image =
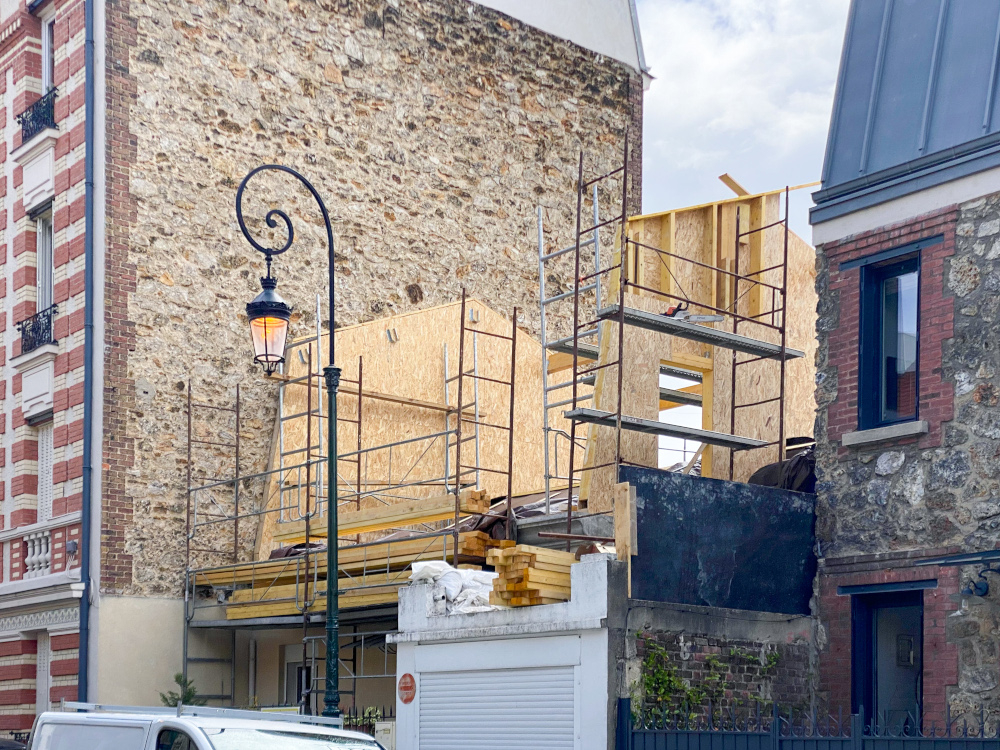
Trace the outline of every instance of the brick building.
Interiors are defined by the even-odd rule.
[[[447,0],[310,0],[235,4],[188,1],[2,0],[0,6],[0,123],[3,128],[0,221],[0,467],[0,731],[23,731],[50,701],[76,697],[81,667],[89,700],[154,704],[180,668],[185,489],[181,444],[187,381],[197,382],[203,400],[227,401],[241,382],[246,419],[262,429],[244,438],[243,472],[265,468],[276,404],[274,386],[263,382],[252,364],[243,305],[256,294],[262,263],[241,239],[232,208],[236,185],[253,166],[274,161],[298,168],[312,179],[330,206],[340,242],[338,325],[453,300],[463,287],[501,311],[537,310],[533,237],[536,205],[542,205],[561,242],[571,235],[578,153],[585,148],[595,173],[618,167],[624,131],[632,128],[634,200],[640,200],[643,62],[631,1],[593,3],[601,36],[589,38],[573,13],[539,13],[530,2]],[[298,257],[282,271],[285,298],[311,301],[326,283],[325,248],[306,231]],[[315,316],[305,312],[293,320],[292,335],[315,326]],[[288,187],[276,181],[263,189],[258,208]]]
[[[1000,278],[1000,172],[996,146],[1000,141],[995,72],[1000,8],[992,4],[921,2],[921,13],[889,0],[854,0],[851,8],[820,191],[811,216],[818,256],[817,526],[820,560],[817,598],[820,696],[832,710],[861,711],[893,730],[941,721],[949,707],[953,715],[997,707],[998,670],[995,619],[1000,582],[979,572],[996,555],[998,519],[998,412],[996,327]]]

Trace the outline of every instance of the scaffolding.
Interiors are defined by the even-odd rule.
[[[315,662],[317,644],[325,638],[311,633],[324,609],[326,584],[325,523],[328,505],[324,432],[328,427],[324,413],[321,346],[322,333],[317,326],[316,336],[288,344],[285,361],[298,357],[306,373],[292,377],[283,369],[277,375],[279,413],[275,433],[274,465],[262,472],[242,474],[240,442],[242,423],[240,387],[232,407],[197,401],[189,380],[187,392],[187,490],[184,649],[184,677],[190,664],[211,662],[230,666],[229,690],[206,697],[231,704],[235,702],[236,627],[302,627],[303,658],[310,649]],[[414,561],[438,559],[458,564],[484,562],[483,532],[463,530],[463,523],[482,517],[502,518],[508,533],[512,533],[512,476],[515,424],[517,310],[512,316],[509,336],[479,328],[462,292],[457,358],[451,371],[446,342],[442,347],[444,371],[440,403],[372,391],[365,386],[363,357],[342,381],[341,397],[356,398],[355,408],[338,410],[338,426],[352,438],[340,442],[349,449],[338,455],[338,513],[363,517],[405,501],[440,505],[444,495],[453,499],[449,518],[384,527],[378,531],[340,538],[338,581],[342,609],[370,610],[377,617],[385,617],[386,605],[394,605],[398,587],[407,581]],[[365,437],[365,415],[373,401],[388,402],[401,409],[443,416],[441,430],[369,446]],[[229,657],[192,657],[188,650],[191,626],[229,630],[233,639]],[[272,521],[276,540],[301,544],[301,554],[265,560],[257,536]],[[340,661],[346,696],[353,696],[361,675],[345,649],[357,656],[350,633],[341,633]],[[478,342],[483,335],[505,342],[510,360],[492,364],[502,371],[482,371]],[[487,429],[507,434],[505,463],[491,466],[480,451],[480,435]],[[506,414],[483,415],[479,407],[479,383],[488,382],[507,393]],[[503,478],[506,494],[495,510],[479,487],[485,474]],[[310,710],[322,678],[314,670],[300,708]],[[288,400],[292,388],[299,390],[295,401]],[[302,390],[306,393],[304,409],[299,410]]]
[[[546,253],[543,211],[541,205],[537,209],[537,248],[539,273],[540,336],[542,349],[542,368],[544,479],[545,513],[551,512],[553,480],[559,485],[557,489],[568,486],[570,477],[559,473],[560,444],[564,444],[563,452],[567,451],[570,436],[566,431],[555,426],[552,412],[573,403],[572,397],[550,401],[551,394],[573,386],[573,379],[550,382],[549,363],[550,352],[572,356],[574,349],[572,336],[549,340],[549,307],[562,302],[573,302],[578,295],[574,290],[562,291],[547,297],[546,280],[547,268],[565,256],[576,251],[576,244]],[[602,300],[600,269],[601,265],[600,230],[595,228],[590,237],[581,243],[581,248],[593,247],[593,263],[592,280],[580,287],[579,292],[592,300],[594,318]],[[600,343],[599,328],[595,327],[576,338],[594,339],[594,343],[578,344],[580,354],[596,359]],[[600,223],[598,187],[595,183],[592,196],[593,222],[595,227]],[[593,393],[580,397],[579,401],[593,399]]]
[[[548,346],[568,346],[572,355],[571,376],[559,388],[572,387],[572,398],[546,407],[569,405],[564,415],[570,422],[566,483],[579,496],[585,472],[613,471],[616,483],[621,465],[631,463],[622,455],[622,432],[627,431],[692,440],[729,449],[729,478],[733,480],[735,452],[775,447],[778,461],[784,459],[785,362],[804,354],[788,347],[785,315],[788,278],[788,187],[784,192],[784,216],[777,221],[741,231],[738,211],[732,267],[721,261],[712,265],[637,240],[628,234],[629,140],[626,132],[622,166],[585,181],[583,152],[579,157],[575,243],[557,254],[573,252],[574,283],[572,292],[547,298],[544,292],[544,273],[540,273],[542,309],[557,299],[573,300],[573,335]],[[625,344],[628,331],[637,329],[696,342],[732,353],[730,433],[684,426],[628,414],[623,408],[623,388],[626,376]],[[738,400],[741,394],[740,368],[758,362],[776,362],[774,397]],[[771,441],[736,434],[738,410],[772,405],[777,413],[777,433]],[[693,264],[712,275],[712,288],[726,288],[726,298],[721,304],[687,293],[672,269],[674,264]],[[584,200],[589,190],[596,196],[598,186],[620,177],[621,201],[614,216],[602,219],[595,200],[591,227],[584,224]],[[760,254],[741,254],[741,244],[753,235],[772,228],[783,232],[782,260],[764,267]],[[613,429],[614,448],[607,460],[579,461],[579,429],[586,424],[593,440],[598,429]],[[602,267],[598,254],[592,271],[589,245],[596,244],[599,230],[614,228],[616,252],[612,263]],[[644,281],[645,262],[650,253],[669,280],[666,291]],[[677,403],[701,403],[701,398],[660,387],[660,398]],[[605,384],[609,373],[615,374],[610,394],[604,391],[605,406],[599,409],[597,379],[602,370]],[[648,299],[655,311],[639,309],[626,303],[638,297]],[[603,287],[607,299],[599,297],[592,314],[587,295]],[[696,379],[697,374],[661,366],[660,372]],[[567,538],[572,535],[573,502],[567,506]],[[540,223],[539,260],[541,272],[548,257],[543,255]],[[606,405],[609,394],[614,400],[613,410]],[[590,344],[598,336],[600,347]]]

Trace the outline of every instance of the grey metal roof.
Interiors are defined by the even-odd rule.
[[[1000,164],[1000,99],[997,95],[1000,45],[1000,3],[995,0],[852,0],[838,79],[820,191],[815,194],[814,223]]]

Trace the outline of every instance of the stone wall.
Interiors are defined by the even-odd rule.
[[[105,412],[105,547],[104,591],[132,594],[179,594],[184,564],[185,406],[189,378],[195,400],[231,406],[237,384],[242,384],[241,472],[265,470],[276,407],[276,390],[253,368],[243,305],[257,294],[264,263],[242,238],[232,207],[237,185],[251,168],[273,161],[297,168],[313,181],[329,206],[337,239],[337,324],[347,324],[455,300],[463,287],[505,315],[518,306],[527,330],[537,332],[535,207],[544,207],[549,249],[568,243],[575,219],[578,158],[584,148],[588,174],[607,172],[621,164],[625,128],[641,134],[641,79],[635,71],[464,0],[246,0],[240,4],[208,0],[123,0],[108,6],[108,328],[113,347],[105,356],[109,410]],[[261,221],[268,208],[281,207],[294,216],[297,244],[275,264],[281,295],[296,308],[292,337],[315,331],[315,296],[325,295],[327,267],[319,214],[306,193],[281,177],[262,177],[249,186],[244,207],[250,226],[264,242],[281,242]],[[232,471],[231,457],[223,450],[205,450],[206,470]],[[200,436],[222,440],[227,429],[205,421]],[[638,208],[641,172],[634,168],[631,201]],[[610,207],[620,190],[612,181],[601,200]],[[248,553],[254,530],[245,527],[240,543]]]
[[[818,607],[821,632],[824,693],[832,705],[848,706],[850,699],[850,596],[837,596],[838,585],[866,585],[935,578],[939,588],[924,593],[924,717],[939,720],[948,704],[953,712],[1000,708],[996,623],[1000,612],[995,595],[974,601],[960,615],[959,591],[979,570],[912,566],[917,560],[947,553],[995,549],[1000,523],[1000,396],[996,385],[1000,359],[995,332],[1000,310],[1000,196],[995,194],[818,248],[819,322],[817,452],[817,536],[821,549]],[[919,418],[928,421],[929,431],[923,435],[855,447],[843,447],[841,436],[857,429],[858,303],[858,269],[839,270],[840,263],[938,235],[944,240],[921,251]]]

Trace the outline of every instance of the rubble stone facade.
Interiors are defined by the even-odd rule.
[[[115,352],[106,358],[107,384],[117,397],[106,413],[112,469],[105,468],[104,591],[129,594],[178,596],[182,580],[185,473],[176,451],[182,444],[188,379],[198,400],[231,405],[236,383],[243,383],[244,472],[264,470],[277,398],[252,365],[243,307],[257,293],[264,265],[237,228],[233,200],[238,183],[251,168],[268,161],[293,166],[312,180],[330,207],[337,240],[338,326],[456,299],[464,288],[499,311],[524,310],[527,329],[537,328],[536,205],[544,208],[552,246],[568,242],[575,223],[578,159],[582,148],[587,172],[602,173],[621,166],[625,128],[641,134],[641,79],[638,72],[465,0],[205,3],[131,0],[109,6],[109,59],[121,62],[109,72],[109,189],[108,246],[107,319]],[[327,267],[319,214],[306,195],[279,178],[263,177],[248,187],[244,210],[252,229],[277,242],[261,221],[268,208],[278,205],[296,217],[297,246],[276,261],[280,292],[297,310],[290,336],[315,331],[316,294],[325,294]],[[641,173],[634,169],[632,199],[638,207]]]
[[[935,580],[936,589],[923,591],[923,707],[925,719],[941,719],[949,703],[953,713],[1000,709],[1000,677],[997,672],[998,592],[961,603],[959,592],[976,571],[970,568],[913,565],[934,556],[996,548],[1000,517],[1000,400],[996,385],[1000,359],[995,333],[1000,307],[1000,194],[993,194],[893,225],[818,247],[819,336],[816,439],[818,484],[817,533],[821,556],[817,603],[821,630],[821,693],[831,707],[849,708],[851,700],[851,599],[839,587],[895,584],[909,581]],[[843,434],[857,430],[858,388],[859,268],[841,269],[840,264],[933,236],[942,240],[921,250],[920,270],[919,418],[928,422],[927,434],[850,447],[842,445]]]

